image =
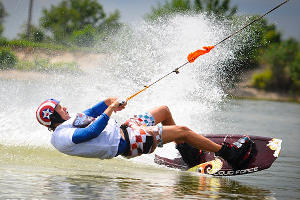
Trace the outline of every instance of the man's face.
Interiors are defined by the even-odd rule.
[[[66,120],[70,119],[70,116],[68,112],[66,107],[64,107],[59,104],[55,107],[55,111],[60,115],[62,119]]]

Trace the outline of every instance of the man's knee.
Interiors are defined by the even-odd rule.
[[[169,107],[165,105],[161,105],[163,106],[160,106],[160,110],[163,112],[167,113],[171,113]]]
[[[176,126],[176,128],[180,134],[180,139],[183,140],[184,140],[189,136],[190,132],[191,128],[190,130],[187,126]]]

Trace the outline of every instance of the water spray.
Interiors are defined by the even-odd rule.
[[[165,75],[161,77],[155,81],[148,85],[144,86],[144,88],[126,99],[126,101],[128,101],[139,94],[155,84],[168,76],[173,73],[178,74],[180,69],[189,63],[191,63],[193,62],[200,56],[210,52],[210,50],[224,42],[238,33],[242,31],[254,23],[261,20],[261,19],[267,15],[280,7],[284,4],[288,2],[290,0],[285,0],[285,1],[281,3],[275,7],[268,11],[264,14],[252,21],[240,29],[236,31],[214,45],[212,46],[205,46],[201,48],[203,48],[189,54],[187,58],[188,61]]]

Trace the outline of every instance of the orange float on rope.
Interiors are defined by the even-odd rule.
[[[215,47],[213,46],[203,46],[205,47],[201,47],[205,50],[201,50],[201,49],[196,51],[189,54],[187,58],[190,63],[194,62],[200,55],[203,55],[209,52],[211,52],[209,51]]]

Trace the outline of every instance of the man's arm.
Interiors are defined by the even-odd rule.
[[[84,113],[87,115],[95,118],[101,115],[108,107],[109,106],[115,101],[118,99],[114,97],[111,97],[106,99],[105,100],[100,102],[92,107],[88,109],[83,112]]]
[[[109,116],[108,116],[104,113],[102,113],[91,125],[85,128],[77,128],[74,133],[72,137],[72,142],[74,142],[76,144],[88,141],[94,138],[99,136],[106,126],[109,120]]]
[[[94,138],[99,136],[102,131],[103,131],[107,124],[113,111],[117,111],[121,110],[125,108],[126,102],[124,105],[120,105],[120,103],[116,100],[114,101],[112,100],[114,99],[108,100],[107,98],[108,101],[112,101],[114,102],[107,102],[109,105],[105,111],[89,126],[85,128],[77,128],[74,133],[72,137],[72,142],[74,142],[76,144],[88,141]]]

